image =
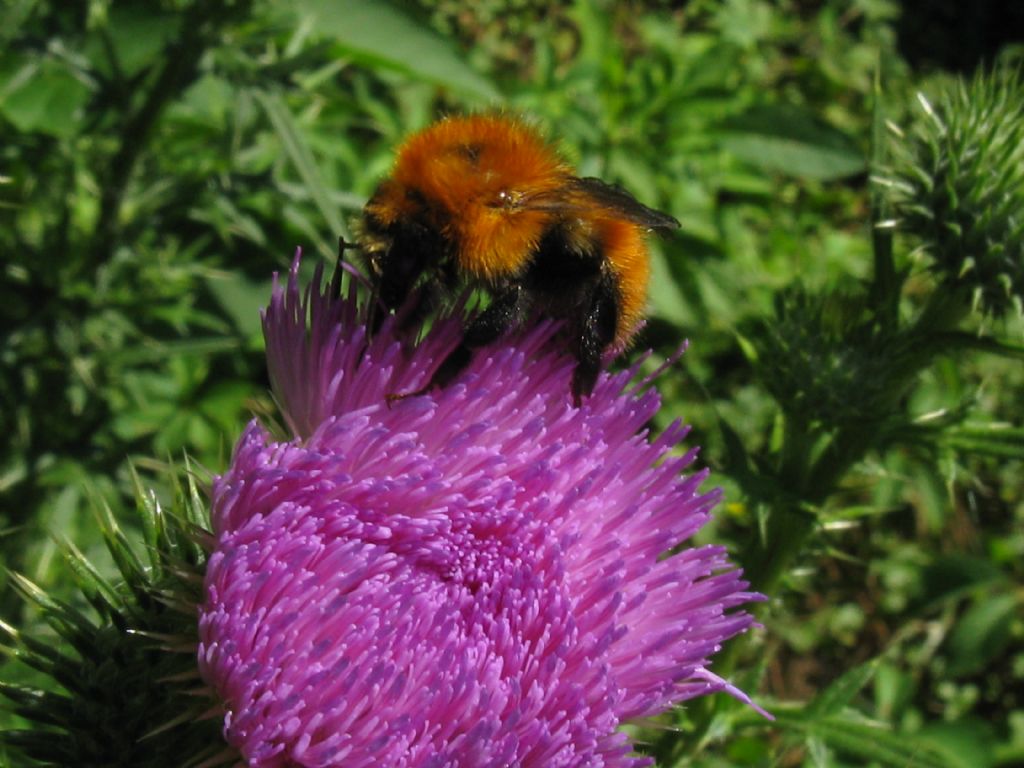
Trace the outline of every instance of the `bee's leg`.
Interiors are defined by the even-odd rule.
[[[518,285],[514,285],[495,295],[488,307],[469,323],[460,342],[439,365],[425,386],[412,392],[388,395],[386,399],[388,403],[408,397],[423,394],[435,387],[444,387],[457,377],[471,362],[473,351],[494,341],[506,332],[517,320],[521,312],[522,288]]]
[[[578,334],[576,351],[577,363],[572,380],[571,389],[575,406],[579,407],[582,396],[590,396],[601,368],[603,353],[615,338],[618,322],[618,291],[613,278],[610,273],[603,273],[595,283],[584,303],[586,312],[578,329]]]
[[[370,330],[373,335],[377,334],[384,319],[394,310],[398,310],[406,304],[413,289],[415,275],[396,269],[382,272],[376,279],[372,298],[373,302],[371,317]]]
[[[338,239],[338,253],[334,269],[330,280],[329,293],[330,297],[336,297],[340,295],[342,278],[344,271],[343,265],[345,260],[344,255],[345,250],[354,249],[358,246],[354,244],[347,243],[343,235],[340,235]]]
[[[374,287],[368,300],[369,302],[367,318],[368,336],[371,338],[376,337],[387,311],[383,306],[380,298],[378,289]]]
[[[432,277],[420,282],[410,293],[404,304],[398,308],[398,317],[399,329],[403,332],[407,332],[420,329],[429,315],[437,308],[444,293],[443,289],[436,278]]]
[[[504,334],[518,319],[521,308],[522,291],[520,285],[513,285],[505,290],[495,295],[489,306],[470,322],[459,345],[449,354],[435,372],[428,387],[448,385],[470,363],[473,351],[494,341]]]

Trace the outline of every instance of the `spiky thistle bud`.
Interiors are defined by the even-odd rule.
[[[890,125],[896,139],[893,168],[879,179],[894,191],[893,199],[902,229],[919,239],[944,285],[967,294],[974,309],[998,317],[1013,309],[1020,313],[1024,304],[1024,94],[1019,71],[1000,70],[976,76],[969,84],[961,80],[944,89],[934,101],[919,93],[917,119],[907,131]]]
[[[0,732],[0,761],[7,757],[25,760],[16,764],[96,767],[122,765],[156,768],[223,765],[236,760],[238,755],[220,740],[218,721],[212,717],[213,693],[201,683],[195,661],[197,638],[197,609],[206,557],[199,526],[208,526],[205,500],[191,479],[187,486],[178,485],[174,503],[166,508],[138,484],[138,509],[146,539],[146,555],[141,559],[109,513],[101,518],[101,532],[119,573],[117,582],[104,578],[71,543],[63,543],[64,554],[87,606],[57,600],[21,576],[10,575],[12,586],[35,607],[53,632],[47,637],[0,623],[0,649],[36,671],[37,687],[0,682],[6,709],[23,720],[24,725]]]
[[[758,323],[749,333],[749,355],[754,359],[765,385],[786,413],[798,416],[807,422],[840,426],[873,418],[883,419],[888,413],[887,403],[892,399],[893,375],[897,368],[894,359],[904,348],[900,341],[872,320],[863,296],[856,293],[834,292],[813,296],[800,289],[791,289],[778,294],[775,303],[775,316]]]

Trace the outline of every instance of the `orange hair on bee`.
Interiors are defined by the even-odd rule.
[[[463,254],[463,268],[486,280],[520,271],[536,249],[554,215],[526,204],[541,196],[555,194],[566,182],[571,170],[537,132],[523,121],[500,115],[479,115],[442,120],[410,138],[399,150],[392,177],[401,189],[417,189],[422,197],[438,208],[444,235],[458,244]]]

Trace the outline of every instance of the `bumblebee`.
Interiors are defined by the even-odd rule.
[[[439,366],[425,389],[447,384],[471,362],[473,352],[536,315],[564,320],[570,350],[577,362],[571,386],[575,404],[593,390],[606,350],[625,348],[642,319],[650,271],[646,238],[650,230],[679,227],[677,219],[643,205],[624,190],[594,178],[580,178],[541,134],[520,120],[502,115],[448,117],[411,136],[398,150],[392,174],[381,183],[365,206],[359,226],[358,244],[365,256],[379,304],[389,311],[401,307],[415,290],[424,304],[466,285],[486,289],[492,301],[466,325],[461,342]]]

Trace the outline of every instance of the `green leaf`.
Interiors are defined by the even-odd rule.
[[[323,216],[334,233],[347,235],[348,231],[339,214],[337,206],[332,203],[330,194],[319,171],[314,155],[287,106],[279,95],[266,92],[257,92],[255,96],[266,112],[289,156]]]
[[[876,659],[848,670],[821,692],[807,708],[807,714],[811,716],[824,716],[837,714],[849,705],[854,697],[874,676],[878,667],[878,660]]]
[[[701,93],[708,93],[717,97],[722,91],[735,87],[736,76],[743,52],[736,46],[728,42],[720,42],[716,36],[699,33],[693,33],[675,41],[674,45],[683,49],[690,58],[686,72],[686,78],[681,84],[684,93],[691,95]]]
[[[1012,594],[994,595],[985,595],[972,605],[958,621],[949,638],[948,649],[950,656],[949,677],[955,677],[974,674],[983,669],[1006,649],[1011,639],[1011,626],[1019,610],[1018,601]]]
[[[1005,576],[997,566],[985,559],[966,555],[951,555],[937,559],[922,572],[925,588],[923,611],[954,600],[958,600],[977,589],[987,585],[997,584],[1005,581]]]
[[[995,739],[988,723],[983,723],[976,720],[959,720],[961,721],[929,723],[922,729],[921,738],[946,760],[947,764],[956,768],[985,768],[997,764],[995,756]]]
[[[119,75],[129,79],[145,68],[159,61],[166,45],[180,34],[182,15],[171,12],[163,13],[152,5],[134,7],[130,4],[111,4],[107,16],[107,25],[103,30],[107,35],[111,49],[109,54],[115,56]],[[109,70],[107,55],[97,50],[90,58],[105,70]]]
[[[271,281],[255,282],[239,272],[217,272],[206,274],[205,279],[206,286],[230,318],[240,333],[247,337],[259,335],[262,329],[260,311],[267,303],[267,298],[271,292]]]
[[[942,437],[943,442],[960,452],[1014,459],[1024,459],[1024,428],[1016,428],[1003,424],[993,424],[991,425],[966,425],[949,429]]]
[[[823,181],[835,180],[863,172],[867,167],[862,154],[842,132],[817,121],[811,114],[795,108],[781,105],[756,107],[722,125],[721,143],[724,148],[739,159],[766,170]]]
[[[893,721],[901,715],[916,691],[916,681],[912,674],[902,669],[895,663],[886,662],[878,664],[873,687],[875,710],[878,716],[888,721]]]
[[[883,506],[871,504],[859,505],[840,506],[826,509],[821,516],[822,524],[841,523],[868,518],[877,518],[902,511],[903,507],[895,506]]]
[[[50,59],[27,63],[16,71],[3,73],[0,82],[0,112],[21,131],[46,133],[62,139],[75,135],[81,125],[80,112],[90,97],[90,89],[72,74],[64,64]]]
[[[0,50],[8,50],[7,43],[18,36],[23,30],[23,25],[36,9],[36,0],[6,0],[0,7]]]
[[[372,64],[390,68],[489,101],[498,101],[502,96],[492,83],[469,67],[455,52],[452,44],[389,3],[371,0],[348,0],[344,4],[328,0],[299,0],[297,7],[311,28],[320,34],[332,37],[356,56]]]
[[[871,761],[896,768],[949,768],[957,764],[942,757],[926,740],[912,734],[894,731],[882,725],[858,720],[856,714],[850,713],[819,718],[809,718],[810,710],[795,712],[776,712],[776,727],[802,733],[806,739],[819,741],[840,754],[859,759],[858,765]]]
[[[675,325],[684,325],[694,321],[693,311],[689,310],[687,302],[672,275],[671,270],[661,249],[652,249],[650,259],[652,274],[649,290],[649,298],[654,314],[667,320]]]

